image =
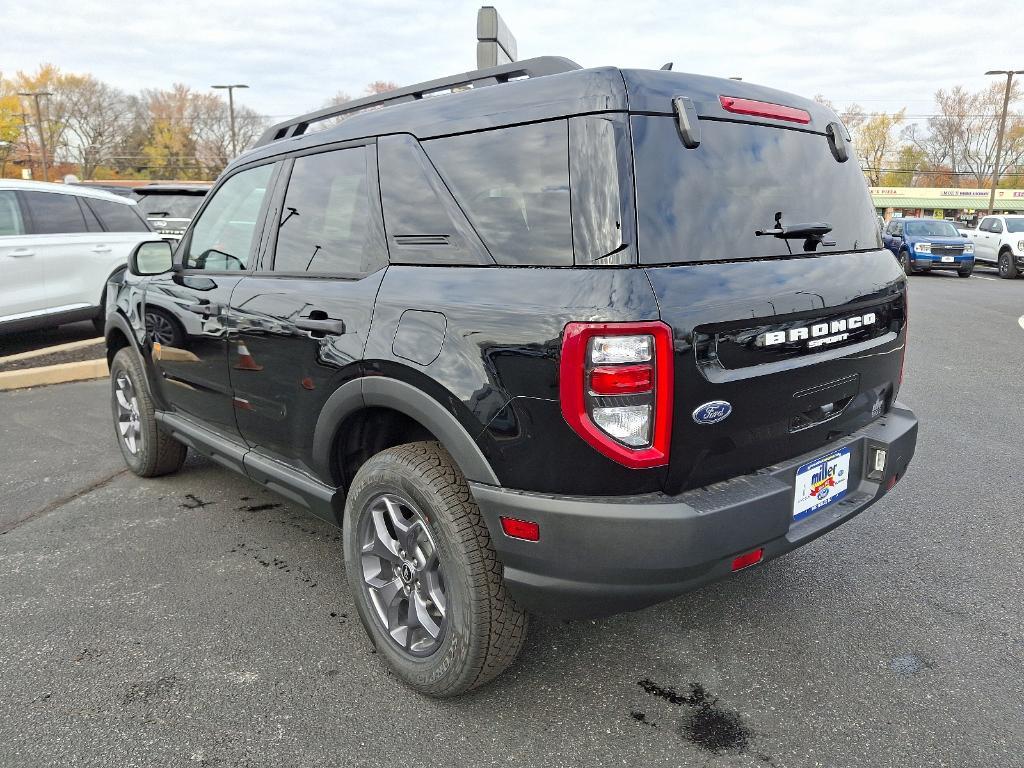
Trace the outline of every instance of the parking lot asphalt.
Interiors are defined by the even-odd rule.
[[[1021,574],[1021,372],[1024,368],[1024,283],[937,275],[911,278],[911,336],[902,398],[922,419],[916,460],[890,496],[858,518],[790,555],[657,607],[594,622],[533,621],[520,661],[494,684],[454,701],[434,701],[409,693],[378,662],[357,620],[341,564],[339,532],[212,463],[192,457],[177,476],[145,481],[119,470],[103,381],[0,395],[0,526],[0,705],[0,766],[421,766],[425,765],[864,766],[1024,766],[1024,578]]]

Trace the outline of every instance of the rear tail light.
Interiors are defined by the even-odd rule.
[[[764,548],[759,548],[738,556],[733,560],[731,570],[735,572],[759,563],[763,560],[764,552]]]
[[[727,111],[738,114],[770,118],[804,124],[810,123],[810,114],[805,110],[773,103],[723,95],[719,97],[722,107]]]
[[[902,386],[904,378],[904,368],[907,348],[909,340],[909,303],[908,286],[904,286],[904,343],[901,353],[899,374],[898,379],[893,395],[893,400],[895,400],[898,393]]]
[[[671,430],[673,373],[671,328],[659,321],[633,323],[568,323],[563,335],[560,371],[560,396],[562,413],[568,424],[589,444],[604,455],[630,468],[662,466],[668,463]]]

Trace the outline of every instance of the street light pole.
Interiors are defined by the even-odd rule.
[[[235,116],[233,98],[233,89],[246,89],[250,87],[245,84],[232,84],[230,85],[212,85],[211,88],[216,89],[224,89],[228,91],[230,128],[230,133],[232,157],[237,156],[236,137]]]
[[[41,164],[43,181],[48,181],[48,174],[46,146],[42,123],[40,97],[44,96],[49,97],[53,93],[42,91],[34,92],[20,92],[18,96],[27,97],[33,97],[36,109],[36,122],[39,135],[41,155]]]
[[[997,132],[997,141],[995,159],[993,170],[988,211],[990,215],[994,213],[994,204],[996,193],[1003,141],[1013,77],[1016,74],[1024,74],[1024,70],[989,70],[984,75],[1006,75],[1006,83],[1000,121]]]

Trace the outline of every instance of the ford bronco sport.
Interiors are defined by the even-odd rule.
[[[429,695],[452,696],[493,679],[513,661],[522,646],[529,611],[572,618],[638,609],[788,552],[845,522],[881,498],[904,474],[916,448],[917,418],[897,401],[907,336],[906,278],[884,247],[847,131],[831,111],[812,101],[742,82],[661,71],[584,69],[564,59],[543,57],[422,84],[330,108],[276,126],[225,170],[175,250],[165,240],[139,246],[124,283],[111,285],[107,330],[114,419],[123,456],[134,473],[148,477],[176,471],[192,448],[341,526],[346,575],[360,618],[380,654],[403,682]],[[177,343],[154,342],[145,332],[146,305],[156,299],[178,317]]]

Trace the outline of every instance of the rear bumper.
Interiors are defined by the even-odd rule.
[[[807,454],[747,475],[671,497],[660,494],[626,497],[561,497],[512,491],[498,487],[471,483],[472,491],[488,525],[512,595],[530,611],[569,618],[592,617],[633,610],[668,599],[710,581],[729,576],[734,556],[763,546],[765,562],[806,543],[859,514],[885,494],[887,484],[904,475],[916,447],[917,420],[912,411],[896,404],[891,411],[860,431]],[[851,447],[850,484],[845,498],[793,524],[792,517],[794,478],[799,465],[844,446]],[[503,516],[538,522],[541,541],[529,542],[504,536],[499,518]],[[888,456],[883,476],[877,481],[867,479],[865,466],[869,447],[887,448]]]

